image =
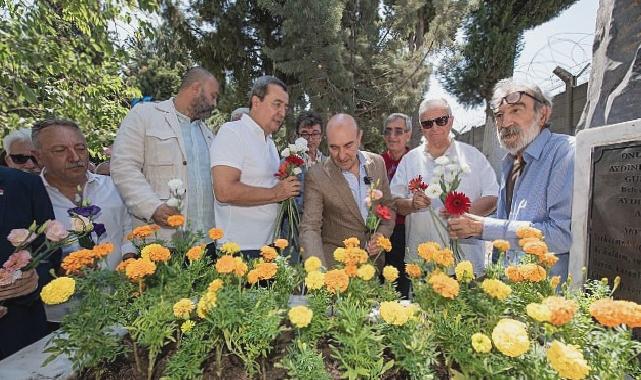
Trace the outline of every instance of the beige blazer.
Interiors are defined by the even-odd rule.
[[[114,143],[110,166],[112,178],[130,212],[134,217],[134,226],[150,223],[153,214],[158,206],[169,198],[168,180],[179,177],[188,188],[187,162],[184,143],[173,101],[173,98],[165,101],[154,103],[142,103],[135,106],[125,117],[120,126]],[[201,121],[200,127],[210,149],[214,138],[213,134]],[[160,231],[160,236],[165,239],[170,237],[173,230]],[[183,210],[187,209],[188,197],[183,204]]]
[[[347,183],[339,168],[335,165],[332,159],[328,158],[325,162],[311,167],[305,176],[304,193],[304,211],[300,229],[300,238],[303,249],[303,257],[317,256],[322,260],[325,267],[334,265],[333,253],[336,248],[343,245],[343,240],[350,237],[356,237],[360,240],[363,247],[367,244],[367,228]],[[391,207],[392,201],[390,189],[384,162],[381,156],[373,153],[362,151],[366,159],[365,165],[366,171],[372,182],[379,181],[379,188],[383,193],[383,198],[379,202]],[[384,236],[389,237],[393,231],[395,223],[395,215],[393,211],[391,220],[383,220],[378,229]]]

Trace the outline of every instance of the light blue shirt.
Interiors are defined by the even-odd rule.
[[[550,251],[559,254],[569,252],[571,244],[571,215],[575,151],[574,137],[552,133],[545,127],[538,136],[528,146],[522,154],[526,164],[524,171],[517,180],[514,187],[511,211],[508,217],[506,203],[506,179],[511,172],[514,156],[507,154],[503,160],[501,182],[497,207],[496,218],[485,218],[482,240],[506,239],[510,242],[511,247],[519,247],[515,231],[521,226],[531,226],[542,231]]]
[[[359,164],[359,177],[357,178],[349,171],[342,170],[342,174],[346,180],[354,198],[355,202],[359,209],[364,221],[367,219],[368,213],[368,208],[365,199],[368,195],[370,189],[369,185],[365,184],[365,177],[367,177],[367,173],[365,169],[366,158],[359,150],[358,154]]]
[[[191,230],[205,232],[214,226],[214,201],[211,177],[210,158],[209,148],[206,139],[201,130],[199,120],[191,121],[188,117],[177,112],[177,118],[180,124],[183,139],[186,152],[186,158],[188,163],[187,168],[188,182],[186,186],[187,196],[189,200],[187,210],[182,210],[186,217],[188,223]]]

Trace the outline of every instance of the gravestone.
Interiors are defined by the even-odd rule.
[[[587,278],[600,279],[606,276],[611,282],[615,276],[621,276],[621,283],[614,298],[630,300],[641,304],[641,119],[634,121],[581,131],[576,138],[576,152],[572,228],[573,241],[570,259],[570,271],[577,285],[582,284],[584,278],[583,267],[587,268]]]

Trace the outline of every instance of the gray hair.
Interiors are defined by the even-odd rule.
[[[405,124],[405,128],[404,128],[406,132],[411,132],[412,130],[412,122],[411,117],[405,114],[401,113],[393,113],[388,116],[384,122],[383,127],[384,130],[387,126],[387,125],[397,120],[403,120]]]
[[[447,109],[448,115],[452,115],[451,107],[447,101],[443,98],[437,98],[433,99],[424,99],[419,106],[419,110],[418,114],[419,116],[433,108],[443,108]]]
[[[10,148],[13,143],[17,141],[26,141],[31,142],[31,128],[21,128],[12,131],[7,135],[3,138],[3,146],[7,154],[11,154]]]
[[[264,75],[256,79],[249,93],[249,108],[251,111],[252,105],[252,101],[251,101],[254,96],[258,97],[262,101],[267,94],[269,84],[270,85],[275,85],[279,86],[286,92],[288,91],[287,87],[279,78],[272,76],[268,75]]]
[[[513,78],[505,78],[501,80],[495,85],[492,98],[490,102],[491,108],[494,109],[498,108],[504,97],[516,91],[525,91],[540,101],[534,101],[534,111],[538,113],[544,106],[552,108],[552,103],[551,98],[544,93],[536,84],[522,80],[516,80]]]
[[[68,127],[76,129],[79,133],[83,135],[78,124],[73,121],[64,119],[46,119],[35,123],[31,130],[31,138],[35,148],[39,148],[40,146],[38,136],[42,130],[52,126],[61,126]]]
[[[238,108],[231,112],[230,119],[230,121],[235,121],[240,120],[243,114],[249,114],[249,108],[243,107],[239,108]]]

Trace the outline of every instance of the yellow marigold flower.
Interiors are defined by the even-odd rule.
[[[103,244],[98,244],[94,246],[92,250],[94,254],[94,257],[101,258],[107,256],[112,253],[114,249],[114,245],[110,243],[101,243]]]
[[[528,242],[523,246],[523,250],[524,252],[529,254],[534,255],[540,258],[544,256],[548,251],[548,247],[546,243],[542,241],[534,241],[532,242]]]
[[[145,277],[154,273],[156,269],[156,265],[148,259],[144,258],[135,259],[128,264],[125,270],[125,273],[128,278],[133,281],[137,281],[141,280]]]
[[[556,289],[558,286],[561,280],[561,277],[559,276],[555,276],[550,279],[550,287],[551,285],[552,289]]]
[[[540,239],[544,238],[542,232],[538,229],[529,226],[525,226],[523,227],[519,227],[516,231],[516,235],[519,239],[528,238],[532,238]]]
[[[492,343],[490,339],[487,335],[480,333],[474,333],[471,338],[471,343],[474,350],[478,353],[489,353],[492,348]]]
[[[392,246],[391,241],[387,238],[383,236],[379,236],[376,241],[377,246],[379,247],[386,252],[390,252],[392,250]]]
[[[422,273],[422,271],[419,265],[415,264],[406,264],[405,268],[407,275],[411,278],[417,279],[421,277]]]
[[[235,261],[233,256],[228,255],[224,255],[220,257],[219,257],[217,261],[216,260],[215,268],[218,273],[224,274],[233,272],[236,267],[236,261]]]
[[[212,228],[208,231],[208,235],[210,239],[216,241],[221,239],[224,237],[224,233],[222,229],[218,228]]]
[[[496,348],[503,354],[510,357],[519,357],[528,351],[530,343],[525,324],[519,321],[511,319],[501,319],[493,330],[492,333],[492,340]]]
[[[341,269],[336,269],[328,271],[325,275],[325,284],[327,288],[330,293],[335,294],[344,292],[347,288],[349,284],[349,278],[345,271]]]
[[[195,308],[194,303],[188,298],[182,298],[173,305],[173,312],[175,317],[181,319],[189,319],[191,313]]]
[[[312,257],[307,258],[304,263],[304,267],[306,272],[309,273],[316,271],[318,271],[321,267],[322,263],[320,259],[319,258],[315,256],[310,256]]]
[[[302,328],[307,327],[310,323],[312,319],[313,315],[313,311],[307,307],[302,305],[296,306],[291,308],[288,313],[288,316],[293,325],[298,328]]]
[[[391,282],[395,281],[398,277],[399,273],[397,269],[395,267],[391,266],[388,265],[383,268],[383,273],[382,271],[383,276],[386,281]]]
[[[203,320],[206,316],[207,312],[211,309],[216,306],[217,297],[217,293],[208,291],[200,297],[197,307],[197,315]]]
[[[434,257],[438,251],[442,250],[441,249],[440,245],[434,242],[425,242],[427,243],[422,243],[418,245],[417,249],[418,255],[422,258],[427,262],[431,262],[434,261]]]
[[[223,280],[219,279],[214,279],[208,286],[208,291],[211,292],[216,292],[222,288],[224,284]]]
[[[255,269],[251,269],[247,274],[247,282],[252,285],[256,283],[260,280],[260,276],[258,271]]]
[[[261,255],[265,261],[270,261],[274,260],[278,256],[278,252],[273,247],[265,245],[265,246],[261,247]]]
[[[189,249],[186,254],[187,257],[190,262],[196,261],[200,260],[203,256],[205,250],[205,246],[203,245],[198,245]]]
[[[43,288],[40,295],[43,302],[48,305],[60,304],[68,301],[68,300],[75,292],[75,279],[68,277],[58,277],[47,284]]]
[[[195,322],[191,320],[185,320],[181,325],[181,331],[183,334],[187,334],[192,330],[195,325]]]
[[[453,251],[447,248],[445,248],[445,249],[437,251],[434,255],[434,261],[436,264],[447,268],[453,265],[455,261]]]
[[[325,282],[325,274],[319,271],[312,271],[307,274],[307,275],[305,279],[305,284],[308,289],[312,290],[316,290],[320,289],[324,286]]]
[[[456,279],[460,282],[467,283],[471,282],[474,278],[473,266],[471,262],[467,260],[465,260],[456,265],[455,270]]]
[[[234,274],[238,277],[243,277],[248,270],[248,267],[241,257],[234,257],[234,271],[233,269]]]
[[[510,248],[510,244],[508,241],[504,240],[494,240],[493,243],[494,248],[495,248],[501,252],[507,252]]]
[[[185,217],[182,215],[178,214],[176,215],[172,215],[167,218],[167,224],[171,227],[176,228],[182,226],[185,222]]]
[[[284,239],[277,239],[274,241],[274,245],[282,251],[283,250],[289,246],[289,244],[288,240]]]
[[[375,267],[370,264],[365,264],[358,268],[357,272],[357,276],[362,279],[366,281],[367,281],[371,280],[374,276],[376,272]]]
[[[170,259],[171,255],[170,250],[157,243],[153,243],[145,246],[141,251],[141,257],[149,260],[153,262],[166,262]]]
[[[382,319],[389,324],[400,326],[404,325],[408,321],[412,315],[412,310],[405,307],[398,302],[381,302],[380,309],[380,314]]]
[[[241,251],[241,250],[240,246],[236,243],[232,242],[226,242],[221,246],[220,250],[223,254],[228,255],[232,255]]]
[[[337,247],[333,253],[333,256],[336,261],[342,263],[344,263],[346,254],[346,252],[345,248],[341,247]]]
[[[566,299],[562,297],[555,296],[551,296],[544,299],[542,303],[548,307],[551,313],[550,321],[553,325],[558,326],[562,325],[568,322],[572,319],[578,308],[578,306],[575,301]]]
[[[359,247],[360,247],[360,240],[355,237],[351,237],[344,240],[343,243],[346,248]]]
[[[440,295],[446,298],[453,299],[458,295],[460,289],[459,284],[455,279],[451,278],[445,274],[441,272],[434,274],[428,279],[428,283],[432,286],[433,290]]]
[[[558,372],[559,376],[565,379],[578,380],[585,379],[590,371],[590,368],[585,360],[581,351],[575,346],[563,344],[557,340],[554,340],[547,351],[546,356],[548,361],[553,369]]]
[[[490,296],[502,301],[506,299],[510,295],[512,291],[511,287],[499,280],[493,279],[485,279],[481,285],[484,292]]]
[[[539,322],[549,322],[551,318],[551,311],[546,305],[537,303],[531,303],[526,306],[526,312],[528,316],[535,320]]]
[[[116,270],[123,273],[126,271],[126,267],[132,262],[137,259],[132,258],[128,258],[117,265]]]

